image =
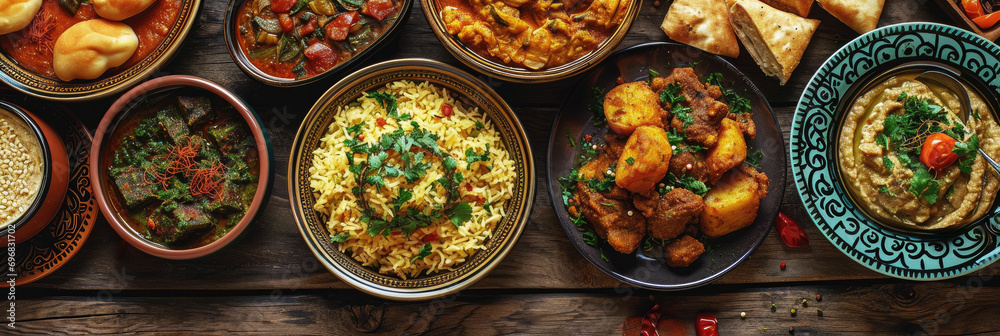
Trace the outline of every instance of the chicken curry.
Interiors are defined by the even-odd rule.
[[[556,67],[569,63],[595,50],[605,40],[611,36],[623,20],[632,0],[536,1],[514,0],[440,0],[439,4],[443,21],[449,34],[455,36],[471,50],[481,56],[509,66],[539,70]]]
[[[675,68],[666,78],[651,72],[652,80],[619,84],[604,95],[601,107],[609,129],[603,145],[596,145],[588,134],[581,139],[582,159],[569,177],[560,178],[570,218],[578,224],[591,223],[594,232],[587,243],[596,246],[594,235],[606,241],[617,252],[631,254],[642,244],[655,241],[663,246],[666,264],[673,267],[689,267],[706,249],[697,238],[723,236],[754,223],[760,202],[768,193],[768,178],[755,167],[760,155],[749,154],[745,138],[757,135],[748,100],[720,86],[720,76],[713,74],[707,82],[700,81],[691,67]]]

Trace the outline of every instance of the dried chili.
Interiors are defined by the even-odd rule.
[[[777,219],[775,221],[775,226],[777,229],[780,236],[784,243],[790,247],[798,247],[810,245],[810,242],[801,225],[786,215],[779,212]]]
[[[716,317],[713,313],[704,312],[697,315],[696,327],[696,331],[698,336],[719,336],[718,327],[718,321]]]
[[[640,335],[645,336],[654,336],[658,335],[657,326],[658,322],[660,318],[660,308],[658,304],[656,304],[649,310],[643,318],[641,324]]]

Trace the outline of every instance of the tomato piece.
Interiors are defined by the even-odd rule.
[[[283,32],[288,33],[292,31],[295,27],[295,23],[293,17],[292,19],[288,13],[282,13],[278,15],[279,22]]]
[[[779,235],[785,244],[790,247],[798,247],[810,245],[810,242],[801,225],[786,215],[779,212],[774,224],[778,231]]]
[[[959,156],[953,152],[953,150],[957,141],[953,138],[943,133],[933,133],[925,141],[921,150],[920,157],[921,162],[931,168],[939,171],[945,169],[956,161]]]
[[[346,40],[351,26],[353,24],[359,19],[357,11],[349,11],[351,12],[346,12],[339,15],[326,25],[326,37],[335,41],[342,41]]]
[[[312,16],[306,24],[300,27],[298,32],[298,36],[303,37],[308,35],[315,31],[318,25],[318,20],[316,16]]]
[[[382,127],[386,125],[386,120],[387,119],[379,117],[381,118],[377,118],[376,122],[376,126],[378,127]]]
[[[443,104],[441,108],[442,115],[445,117],[447,117],[451,116],[453,112],[453,108],[452,106],[447,104]]]
[[[696,332],[697,336],[719,336],[718,327],[718,321],[715,315],[716,314],[704,312],[702,313],[698,313],[696,317]]]
[[[307,62],[315,73],[321,73],[331,68],[337,64],[338,58],[337,54],[328,46],[322,43],[314,43],[305,49],[304,54],[309,61]]]
[[[436,232],[432,232],[432,233],[425,235],[422,239],[421,237],[421,242],[426,243],[432,242],[436,242],[439,240],[439,236]]]
[[[962,0],[961,3],[966,14],[970,19],[973,19],[985,15],[984,10],[979,0]]]
[[[971,19],[975,24],[981,28],[986,29],[994,26],[1000,19],[1000,11],[978,17]]]
[[[272,0],[270,6],[271,10],[277,13],[288,13],[292,8],[299,0]]]
[[[380,21],[385,19],[387,17],[393,12],[394,6],[392,0],[368,0],[365,4],[362,9],[362,13],[373,17]]]

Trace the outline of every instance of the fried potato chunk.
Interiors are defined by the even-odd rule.
[[[629,138],[618,161],[615,173],[617,186],[633,192],[643,193],[652,189],[656,183],[665,177],[668,169],[672,151],[666,132],[661,127],[639,126]]]
[[[703,244],[694,238],[686,235],[669,243],[665,247],[665,259],[668,266],[675,267],[686,267],[692,264],[700,255],[704,253],[705,249]]]
[[[705,166],[708,172],[708,181],[713,184],[717,182],[726,171],[738,165],[747,158],[747,146],[743,137],[743,133],[737,122],[731,119],[724,119],[719,130],[719,139],[715,147],[710,149],[705,159]]]
[[[638,126],[654,126],[663,127],[662,119],[667,113],[660,107],[658,95],[643,81],[637,81],[616,86],[606,94],[603,106],[605,115],[610,129],[614,132],[624,136],[630,135]]]
[[[700,219],[701,232],[710,237],[719,237],[748,226],[754,222],[761,199],[767,196],[768,177],[743,163],[739,168],[728,171],[704,197],[705,207]]]

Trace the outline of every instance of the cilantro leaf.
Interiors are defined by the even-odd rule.
[[[428,256],[432,253],[432,248],[430,243],[426,243],[420,250],[416,256],[415,256],[411,259],[411,263],[424,258]]]
[[[897,195],[896,195],[889,190],[887,186],[884,185],[880,187],[878,191],[881,193],[885,193],[889,195],[891,197],[897,197]]]
[[[952,151],[961,156],[965,156],[959,162],[959,167],[961,172],[968,174],[972,173],[972,165],[975,161],[979,150],[979,142],[977,134],[973,134],[968,141],[956,143]]]
[[[490,162],[489,153],[490,148],[488,143],[483,153],[481,154],[476,154],[473,148],[466,149],[465,153],[466,157],[466,161],[470,167],[473,162]]]
[[[362,127],[366,124],[363,120],[362,122],[359,123],[349,127],[346,129],[348,133],[353,135],[360,132]]]
[[[630,157],[626,159],[626,161],[629,165],[633,165],[635,162],[636,161],[635,158],[631,157]]]
[[[755,150],[747,154],[745,161],[747,164],[755,169],[759,170],[761,169],[759,164],[761,159],[763,158],[764,154],[760,149],[755,149]]]
[[[914,175],[911,179],[908,191],[922,198],[930,204],[934,204],[938,199],[938,193],[940,190],[940,185],[939,181],[935,180],[928,170],[921,168],[915,170]]]
[[[669,103],[673,105],[686,100],[685,96],[679,93],[682,87],[681,84],[676,83],[668,85],[660,93],[660,101],[663,103]]]
[[[702,182],[690,176],[685,175],[680,178],[678,178],[671,173],[668,173],[668,178],[672,181],[671,184],[677,187],[689,190],[703,197],[710,189],[709,187]]]
[[[466,202],[461,202],[447,212],[450,220],[456,227],[461,226],[472,217],[472,208],[470,204]]]
[[[591,92],[592,96],[592,103],[588,105],[588,109],[592,112],[593,116],[591,122],[592,125],[596,126],[600,125],[606,121],[606,117],[604,113],[603,105],[604,99],[606,93],[604,89],[597,87],[593,87]]]
[[[342,233],[335,235],[331,235],[331,242],[334,243],[346,242],[350,237],[350,234],[345,232],[346,233]]]
[[[889,172],[891,173],[893,170],[894,166],[894,162],[887,156],[882,156],[882,160],[884,165]]]

